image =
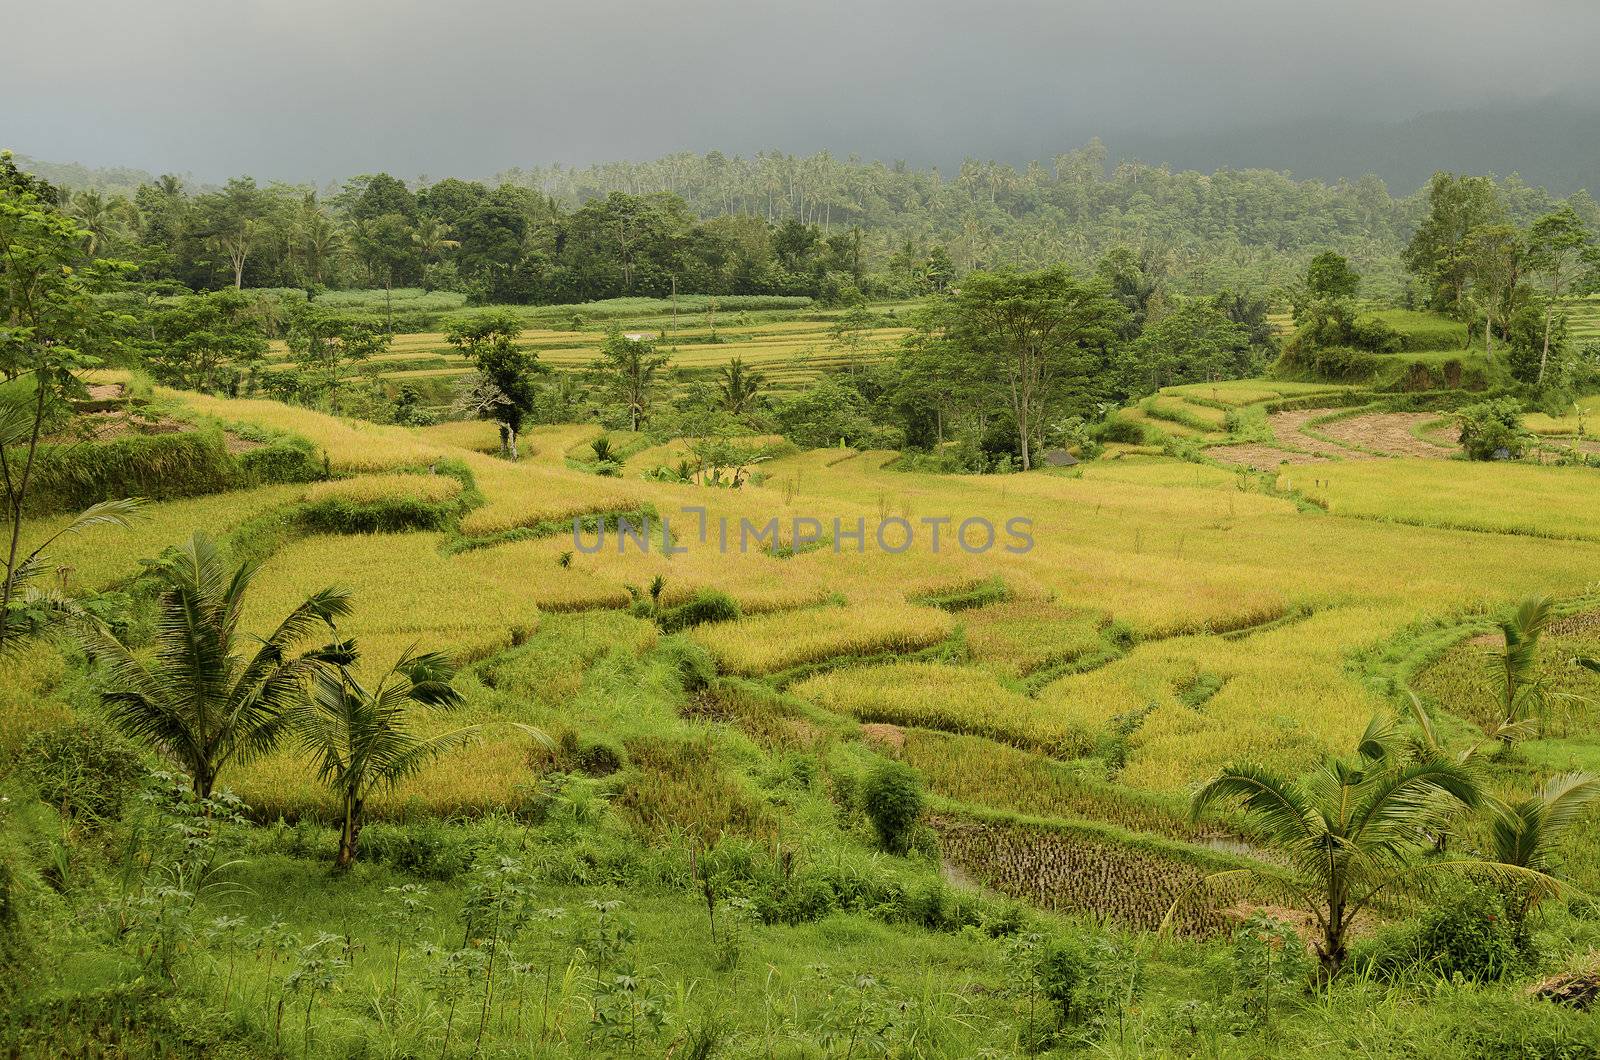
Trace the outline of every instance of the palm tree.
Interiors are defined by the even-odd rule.
[[[724,409],[735,415],[741,415],[755,408],[760,396],[760,392],[767,379],[761,372],[746,370],[741,358],[735,357],[719,369],[718,392]]]
[[[451,683],[455,673],[445,656],[437,653],[414,655],[409,649],[370,691],[359,683],[349,667],[355,660],[354,642],[348,642],[339,663],[318,669],[310,696],[292,712],[293,728],[314,759],[318,777],[339,799],[342,824],[335,869],[347,870],[356,860],[366,801],[376,791],[390,789],[442,753],[464,743],[476,732],[477,726],[461,727],[431,738],[420,738],[407,728],[407,716],[413,704],[453,710],[463,702]]]
[[[309,194],[303,204],[298,224],[298,249],[314,283],[322,283],[329,267],[346,248],[346,238],[338,224],[324,213],[313,197]]]
[[[84,251],[93,257],[110,241],[117,220],[112,205],[98,190],[87,189],[74,194],[67,211],[77,221],[84,231]]]
[[[460,242],[449,237],[453,234],[450,226],[435,218],[421,220],[411,234],[412,240],[425,260],[437,260],[444,251],[459,248]]]
[[[1314,942],[1325,976],[1335,976],[1346,960],[1348,932],[1355,919],[1385,892],[1419,869],[1463,864],[1459,862],[1420,862],[1434,835],[1443,830],[1459,805],[1476,806],[1480,795],[1472,775],[1460,764],[1429,754],[1419,756],[1406,751],[1389,722],[1377,717],[1367,728],[1352,758],[1329,757],[1317,770],[1300,779],[1288,779],[1256,764],[1227,766],[1195,794],[1190,812],[1197,820],[1216,803],[1237,802],[1258,829],[1261,839],[1284,857],[1299,880],[1285,885],[1310,914],[1321,936]],[[1238,869],[1218,876],[1254,872]]]
[[[127,734],[175,757],[189,771],[196,796],[208,798],[223,766],[270,751],[285,730],[291,713],[305,700],[307,680],[328,660],[341,657],[334,646],[295,654],[295,648],[318,629],[350,611],[349,593],[326,587],[298,604],[266,638],[246,638],[239,630],[246,595],[259,566],[243,563],[230,575],[216,543],[199,532],[169,553],[156,571],[162,585],[152,658],[144,662],[98,623],[79,630],[86,653],[111,664],[104,698],[111,720]]]
[[[131,519],[142,513],[144,502],[136,497],[100,502],[79,513],[26,554],[0,563],[0,656],[4,656],[23,642],[25,635],[38,631],[49,619],[62,617],[81,618],[84,613],[74,598],[66,592],[68,567],[60,567],[61,583],[58,587],[42,588],[35,584],[48,568],[47,550],[62,537],[77,534],[97,526],[129,527]],[[7,422],[5,406],[0,406],[0,439],[4,439]]]
[[[1490,656],[1490,666],[1500,687],[1496,723],[1488,735],[1500,741],[1502,751],[1509,749],[1513,742],[1531,735],[1545,705],[1544,687],[1537,674],[1538,648],[1540,638],[1552,619],[1553,601],[1549,596],[1533,596],[1524,600],[1513,614],[1499,623],[1504,639],[1504,647]]]
[[[1491,807],[1491,843],[1496,860],[1503,864],[1533,871],[1549,877],[1557,870],[1557,843],[1562,832],[1581,819],[1600,797],[1600,778],[1580,771],[1551,777],[1536,793],[1515,803],[1495,802]],[[1511,913],[1520,921],[1540,896],[1538,891],[1523,887]]]

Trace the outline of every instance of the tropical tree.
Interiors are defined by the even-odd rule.
[[[761,400],[761,391],[766,381],[765,375],[758,371],[746,369],[741,358],[735,357],[719,369],[717,391],[722,409],[734,415],[742,415],[755,409]]]
[[[1538,645],[1553,616],[1553,600],[1546,595],[1526,598],[1511,615],[1498,623],[1503,636],[1503,646],[1489,655],[1488,664],[1498,686],[1496,721],[1488,735],[1500,742],[1504,752],[1516,741],[1532,735],[1546,704],[1547,695],[1538,671]]]
[[[351,226],[353,250],[366,269],[369,280],[381,283],[385,291],[386,320],[389,330],[393,329],[392,291],[399,279],[413,274],[420,266],[420,248],[413,229],[405,216],[397,213],[386,213],[373,217],[356,219]]]
[[[533,353],[516,344],[524,327],[515,315],[502,311],[460,318],[447,324],[446,340],[474,360],[477,370],[467,381],[456,403],[459,409],[499,423],[503,451],[513,462],[519,458],[517,442],[522,423],[533,411],[538,397],[535,377],[547,370]]]
[[[424,218],[411,232],[413,242],[418,252],[425,261],[438,260],[445,251],[459,248],[460,242],[452,237],[452,227],[435,218]]]
[[[40,550],[24,554],[21,547],[22,525],[36,478],[40,442],[48,425],[66,414],[69,400],[86,394],[79,373],[102,362],[99,355],[114,348],[118,320],[96,297],[120,273],[133,268],[129,263],[88,258],[82,229],[39,198],[38,184],[10,178],[0,189],[0,384],[0,489],[3,493],[5,538],[0,580],[0,651],[7,647],[13,633],[13,609],[40,571]],[[75,530],[120,520],[132,510],[101,508],[87,512],[72,524]],[[0,155],[0,176],[6,176],[10,156]]]
[[[1558,302],[1586,280],[1593,282],[1599,264],[1587,228],[1570,205],[1563,204],[1560,208],[1537,219],[1530,228],[1528,235],[1528,269],[1547,296],[1543,303],[1542,346],[1535,385],[1544,384],[1550,358],[1551,338]]]
[[[1428,191],[1429,213],[1417,227],[1404,253],[1405,264],[1426,286],[1431,305],[1437,309],[1454,309],[1458,314],[1463,311],[1472,258],[1464,246],[1469,233],[1481,226],[1497,224],[1505,219],[1505,213],[1492,179],[1439,172],[1430,180]]]
[[[1335,976],[1344,964],[1351,925],[1375,900],[1423,871],[1479,862],[1422,861],[1436,835],[1444,831],[1460,805],[1475,806],[1481,797],[1473,775],[1463,764],[1408,751],[1388,721],[1378,718],[1369,724],[1352,757],[1328,757],[1316,771],[1294,780],[1259,765],[1247,763],[1226,767],[1195,794],[1190,810],[1196,821],[1220,802],[1240,805],[1262,841],[1285,860],[1298,880],[1283,885],[1310,914],[1319,935],[1314,943],[1325,976]],[[1218,877],[1255,871],[1235,870]]]
[[[646,340],[629,338],[613,327],[601,349],[601,356],[591,367],[604,389],[627,409],[631,431],[638,431],[647,412],[660,369],[667,363],[666,355],[657,353],[654,344]]]
[[[312,283],[323,284],[340,256],[347,248],[348,243],[344,229],[321,208],[314,195],[308,194],[302,200],[295,226],[296,250]]]
[[[162,382],[189,389],[212,390],[226,383],[236,383],[243,373],[255,370],[265,359],[269,344],[252,312],[255,302],[246,294],[233,289],[181,297],[154,314],[149,325],[156,341],[146,359]]]
[[[305,304],[296,309],[290,319],[286,334],[286,344],[311,383],[330,392],[336,408],[338,404],[338,391],[350,364],[365,362],[386,351],[394,336],[384,321],[369,315],[352,316],[328,310],[316,304]]]
[[[964,354],[981,362],[988,381],[1006,393],[1018,434],[1023,471],[1031,468],[1031,454],[1047,419],[1048,405],[1065,390],[1085,390],[1100,358],[1115,339],[1128,311],[1110,295],[1103,283],[1081,281],[1063,266],[1032,273],[973,273],[965,278],[951,306],[949,332]]]
[[[1147,393],[1169,385],[1248,377],[1253,366],[1249,331],[1208,303],[1193,301],[1146,326],[1140,337],[1126,347],[1123,368],[1124,381],[1130,393]]]
[[[335,869],[345,871],[356,861],[366,802],[373,793],[393,788],[439,755],[468,741],[478,726],[464,726],[424,739],[408,725],[412,708],[422,706],[451,710],[461,706],[462,696],[450,685],[455,673],[447,657],[438,653],[415,654],[409,649],[371,690],[362,685],[351,670],[357,658],[354,641],[339,646],[343,657],[316,670],[309,697],[291,711],[292,730],[314,759],[318,779],[339,799],[341,826]]]
[[[1526,262],[1527,249],[1520,232],[1510,224],[1493,224],[1473,229],[1464,240],[1462,251],[1467,257],[1466,274],[1471,283],[1472,298],[1484,319],[1486,357],[1492,357],[1494,328],[1498,325],[1503,337],[1508,337],[1508,327],[1522,271]]]
[[[277,204],[271,193],[258,187],[254,178],[231,178],[223,190],[200,196],[196,203],[201,218],[202,234],[211,245],[223,253],[229,262],[235,289],[242,289],[245,267],[250,257],[270,233],[272,217]]]
[[[326,664],[347,657],[337,644],[296,653],[300,644],[351,610],[348,592],[328,587],[302,600],[266,638],[246,638],[240,629],[246,597],[259,565],[246,561],[230,573],[217,544],[199,532],[164,556],[154,571],[161,587],[156,631],[151,651],[136,654],[97,622],[78,630],[85,653],[109,666],[102,696],[112,722],[128,735],[176,758],[190,774],[197,797],[208,798],[223,766],[261,755],[275,746],[306,697],[308,681]]]
[[[1492,851],[1497,862],[1551,876],[1559,870],[1558,844],[1562,833],[1581,820],[1600,797],[1600,778],[1580,771],[1550,777],[1534,794],[1515,802],[1494,802],[1490,809]],[[1513,910],[1519,921],[1542,894],[1538,889],[1521,886]]]

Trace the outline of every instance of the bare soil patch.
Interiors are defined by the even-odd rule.
[[[1307,453],[1293,452],[1257,443],[1238,444],[1207,447],[1204,451],[1206,455],[1221,462],[1263,471],[1275,470],[1282,464],[1305,464],[1327,462],[1325,457]]]
[[[109,383],[105,384],[92,384],[87,387],[88,401],[104,401],[120,399],[126,395],[126,387],[120,383]]]
[[[1440,419],[1436,413],[1380,413],[1353,417],[1324,424],[1313,429],[1339,441],[1364,447],[1390,456],[1441,459],[1450,457],[1455,450],[1419,438],[1412,432],[1422,425]]]
[[[1370,459],[1370,454],[1352,450],[1304,433],[1302,429],[1312,420],[1328,414],[1334,410],[1317,409],[1271,413],[1268,418],[1270,427],[1275,437],[1281,444],[1304,450],[1325,458],[1350,459]]]

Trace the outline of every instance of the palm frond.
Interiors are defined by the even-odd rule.
[[[1251,764],[1239,764],[1225,769],[1194,794],[1190,809],[1191,820],[1199,820],[1208,809],[1218,802],[1235,801],[1268,834],[1279,841],[1288,844],[1304,842],[1314,834],[1315,811],[1298,785]]]

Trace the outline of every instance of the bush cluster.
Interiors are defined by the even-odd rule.
[[[663,632],[674,633],[700,624],[736,620],[740,614],[737,603],[725,593],[709,589],[701,589],[695,596],[685,603],[659,611],[656,615],[656,621]]]

